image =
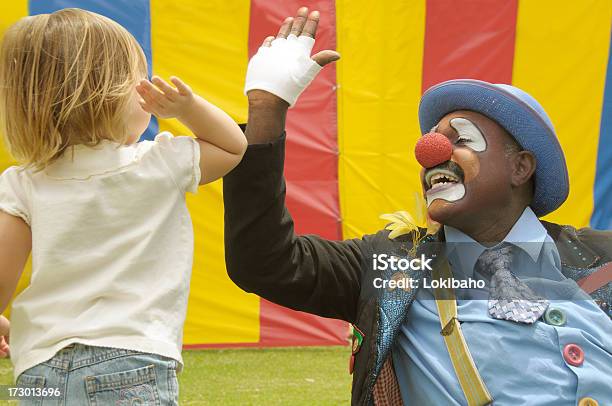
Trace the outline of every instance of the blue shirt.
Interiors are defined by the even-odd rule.
[[[580,294],[570,300],[552,300],[550,306],[560,309],[566,316],[566,325],[559,327],[541,321],[529,325],[489,318],[487,307],[488,292],[474,290],[463,292],[465,299],[457,299],[458,314],[464,336],[478,370],[496,405],[536,404],[541,405],[575,405],[582,397],[591,397],[603,405],[612,404],[612,321],[592,300],[580,300]],[[467,404],[455,373],[443,339],[435,301],[431,290],[420,289],[406,316],[394,345],[392,354],[395,369],[403,400],[405,405],[463,405]],[[579,293],[575,282],[563,276],[558,252],[554,243],[531,209],[527,208],[504,240],[516,246],[513,262],[513,273],[538,293],[554,291],[567,292],[570,287]],[[455,277],[483,278],[473,267],[485,248],[460,231],[446,226],[445,237],[450,248],[448,256]],[[563,351],[566,344],[577,344],[585,353],[582,366],[572,366],[565,361]]]

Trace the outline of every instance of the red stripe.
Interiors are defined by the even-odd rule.
[[[503,1],[477,0],[449,1],[427,0],[422,86],[423,92],[433,85],[446,80],[461,78],[473,78],[495,83],[511,83],[515,42],[515,34],[518,0]]]
[[[337,154],[336,96],[335,92],[336,76],[334,64],[324,69],[310,86],[301,96],[295,108],[289,111],[286,128],[288,133],[285,173],[287,180],[287,205],[294,218],[298,234],[314,233],[329,239],[341,239],[341,231],[338,189]],[[260,311],[260,346],[346,344],[347,327],[345,323],[321,318],[287,309],[262,300]],[[288,16],[292,16],[304,2],[295,0],[251,0],[251,7],[249,41],[249,55],[256,53],[264,38],[276,34],[281,23]],[[317,40],[313,54],[323,49],[335,49],[336,44],[335,29],[335,2],[331,0],[308,1],[309,9],[321,11],[321,19],[317,33]]]

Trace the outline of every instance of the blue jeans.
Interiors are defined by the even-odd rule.
[[[52,358],[27,370],[18,377],[17,382],[18,386],[49,388],[59,388],[60,398],[40,398],[32,400],[21,400],[20,405],[59,405],[97,406],[158,405],[178,405],[177,361],[157,355],[121,349],[87,346],[79,344],[73,344],[61,350]]]

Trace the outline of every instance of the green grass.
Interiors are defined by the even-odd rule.
[[[248,349],[183,351],[185,370],[179,375],[180,387],[180,405],[346,405],[350,402],[350,385],[351,377],[348,372],[349,347],[294,347],[277,349]],[[12,368],[9,360],[0,360],[0,384],[10,384],[12,380]]]

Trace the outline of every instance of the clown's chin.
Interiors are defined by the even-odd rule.
[[[465,185],[461,183],[450,183],[430,189],[426,193],[428,215],[432,220],[441,224],[451,223],[458,210],[461,212],[461,207],[456,207],[457,203],[463,199],[466,193]]]
[[[455,220],[457,215],[462,211],[461,204],[457,204],[465,195],[465,185],[462,183],[449,183],[444,185],[429,189],[425,194],[427,201],[427,214],[432,220],[438,223],[452,225],[453,220]]]
[[[465,186],[461,183],[448,183],[441,186],[431,188],[425,193],[427,202],[428,209],[434,201],[439,200],[443,200],[447,202],[453,202],[457,201],[461,199],[465,196]]]

